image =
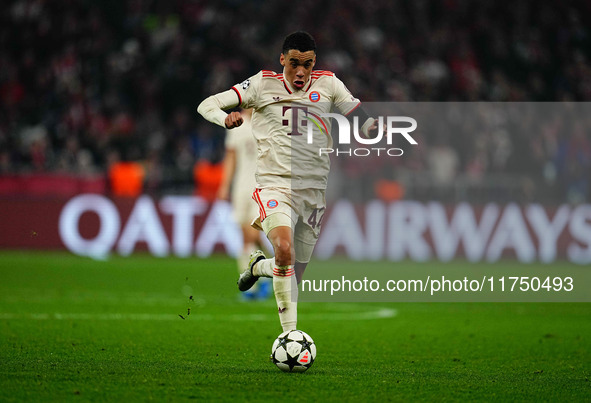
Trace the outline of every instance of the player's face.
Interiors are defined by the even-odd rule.
[[[302,52],[291,48],[286,54],[282,53],[280,57],[281,66],[284,66],[284,70],[283,74],[285,79],[295,88],[299,90],[304,88],[310,79],[311,72],[315,64],[316,56],[313,50]]]

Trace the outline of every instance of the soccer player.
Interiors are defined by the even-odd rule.
[[[251,226],[252,221],[258,214],[258,208],[252,197],[252,191],[256,187],[255,174],[256,168],[257,146],[252,131],[250,122],[253,109],[247,109],[240,112],[244,123],[238,128],[226,131],[225,150],[223,165],[223,178],[218,191],[218,198],[224,200],[231,200],[234,219],[241,229],[243,237],[243,248],[237,260],[240,275],[246,268],[250,269],[248,265],[251,253],[257,250],[257,246],[262,247],[259,230]],[[255,286],[244,293],[246,299],[266,299],[270,291],[270,283],[258,281],[255,285],[259,285],[258,290],[254,290]]]
[[[258,148],[256,179],[257,183],[253,196],[259,207],[259,216],[253,224],[262,228],[273,246],[275,257],[267,260],[260,250],[252,254],[248,269],[239,277],[238,286],[241,291],[249,290],[260,277],[273,277],[273,286],[278,307],[280,322],[284,331],[297,329],[297,286],[310,259],[318,237],[325,208],[325,192],[330,164],[329,155],[318,150],[332,147],[331,119],[321,119],[320,114],[336,109],[351,120],[355,117],[361,126],[361,132],[367,137],[377,129],[377,121],[369,116],[360,106],[360,102],[332,72],[313,70],[316,60],[316,44],[311,35],[305,32],[295,32],[285,38],[279,60],[284,69],[282,75],[265,69],[228,90],[209,97],[199,105],[198,112],[209,121],[229,129],[239,127],[245,119],[237,112],[225,113],[225,109],[237,107],[253,108],[252,129]],[[307,129],[313,130],[313,146],[300,139],[306,138]],[[313,117],[315,124],[308,123]]]

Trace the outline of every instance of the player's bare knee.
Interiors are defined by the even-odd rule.
[[[278,240],[278,242],[274,243],[275,261],[278,266],[285,266],[293,264],[294,259],[292,246],[290,241],[285,240]]]

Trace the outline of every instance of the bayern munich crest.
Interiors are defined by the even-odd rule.
[[[320,99],[320,94],[316,91],[314,91],[310,93],[309,98],[312,102],[318,102]]]
[[[278,203],[278,201],[274,200],[269,200],[267,203],[267,207],[272,208],[273,208],[277,207]]]

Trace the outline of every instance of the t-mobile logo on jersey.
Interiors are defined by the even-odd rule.
[[[304,106],[283,106],[283,117],[291,115],[291,119],[284,119],[281,123],[285,126],[292,126],[289,135],[298,136],[305,134],[299,130],[305,131],[307,144],[314,144],[314,127],[316,127],[323,135],[329,136],[328,119],[334,119],[338,125],[338,145],[351,145],[351,132],[357,143],[364,145],[375,145],[382,141],[385,133],[387,145],[393,145],[393,136],[397,134],[402,135],[405,140],[412,145],[418,144],[410,134],[417,128],[417,121],[413,118],[405,116],[379,116],[376,120],[377,128],[375,137],[365,137],[364,133],[373,122],[365,123],[368,127],[359,127],[359,120],[357,116],[353,117],[352,125],[347,117],[337,113],[313,113]],[[404,152],[399,148],[375,147],[368,148],[364,147],[349,148],[345,149],[321,147],[318,151],[319,155],[327,154],[354,156],[362,157],[372,155],[402,156]],[[399,127],[399,123],[409,124],[405,127]]]

